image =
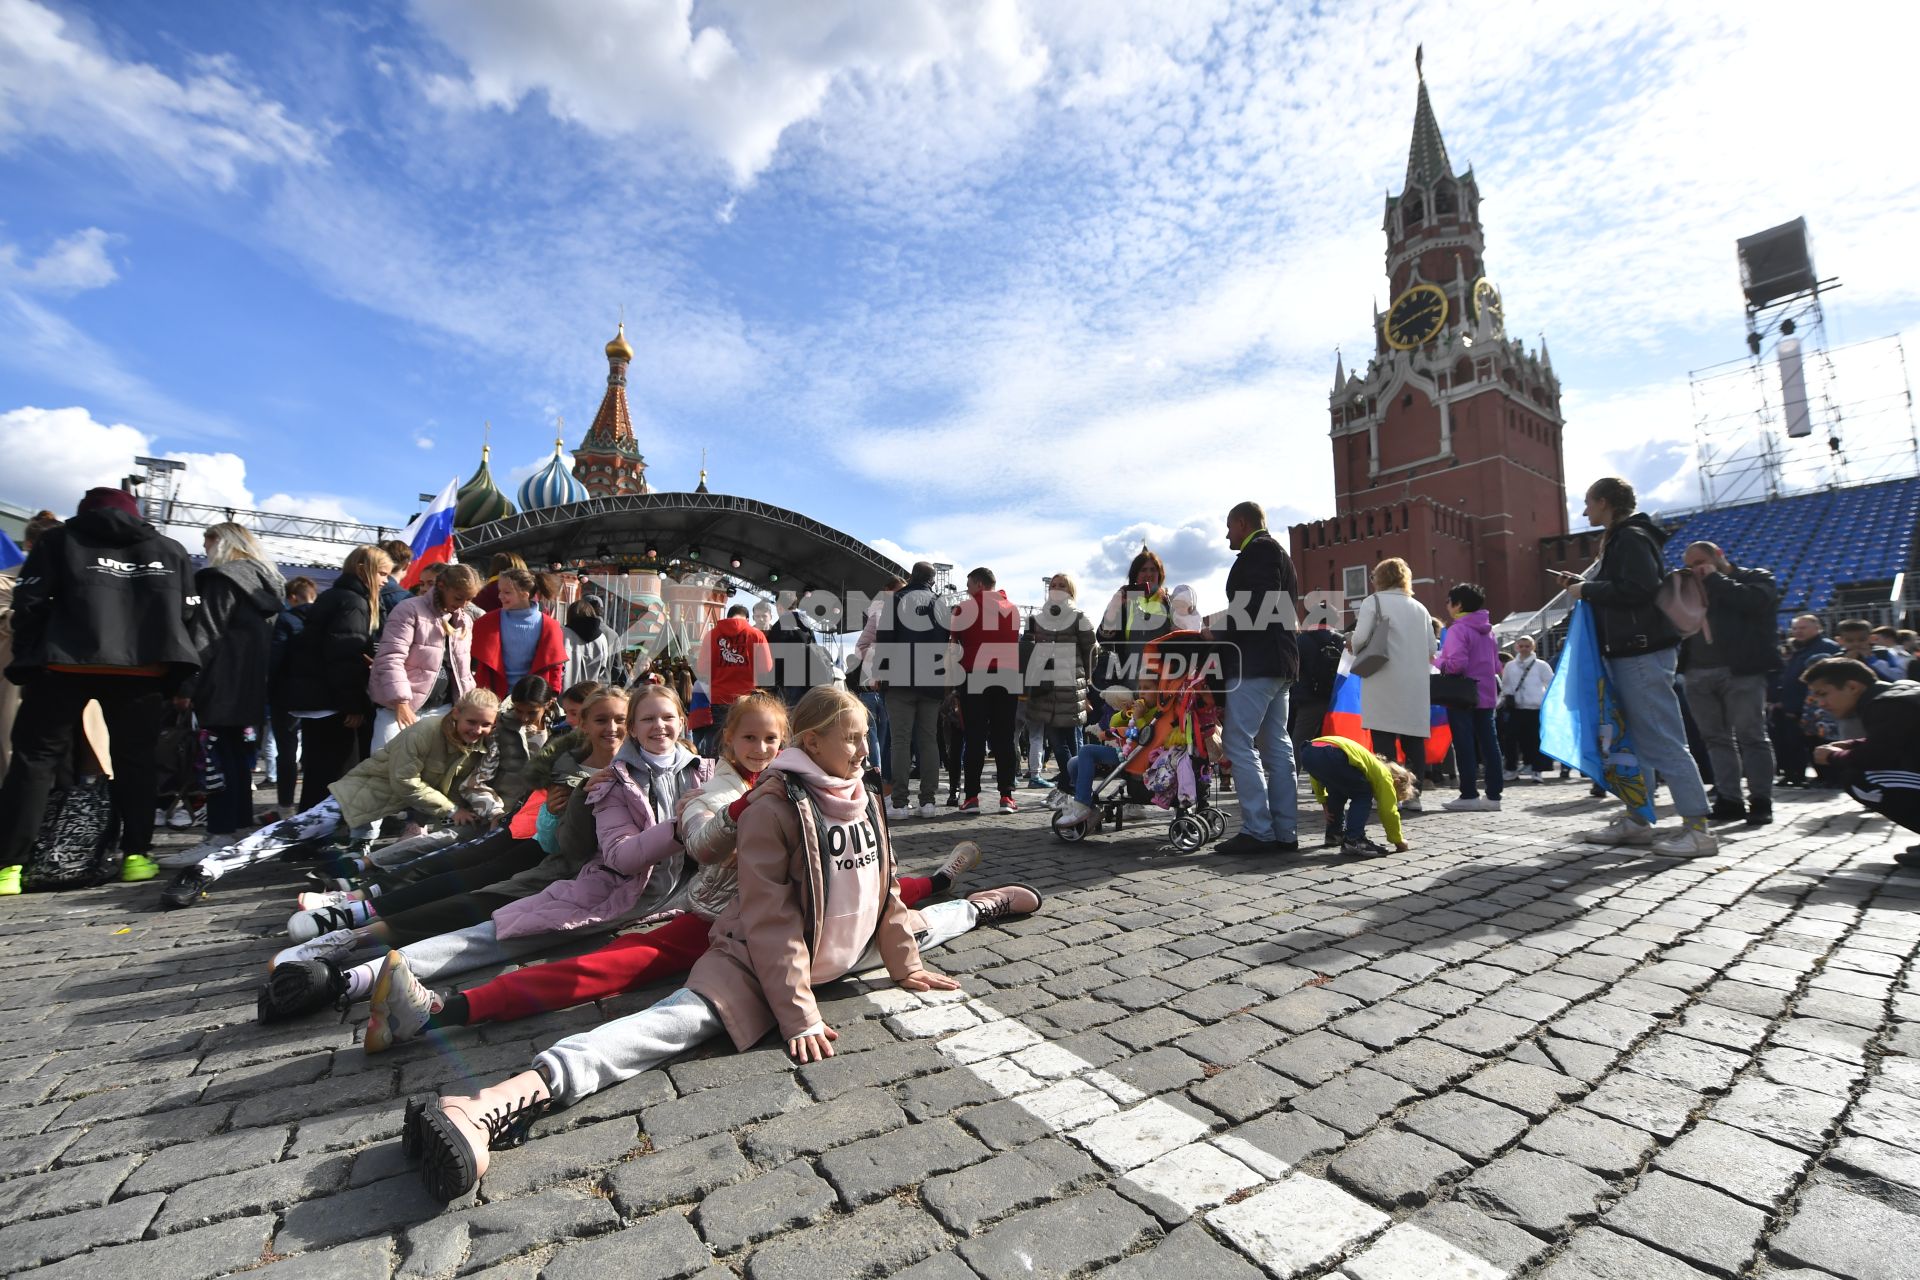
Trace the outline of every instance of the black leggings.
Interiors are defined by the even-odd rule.
[[[391,933],[391,945],[399,947],[489,921],[496,910],[518,899],[515,895],[485,891],[470,891],[422,903],[392,915],[384,914],[384,895],[374,901],[383,909],[378,919]]]
[[[1389,761],[1396,760],[1395,747],[1397,743],[1403,756],[1402,762],[1417,779],[1426,779],[1428,771],[1426,756],[1428,737],[1375,731],[1371,735],[1375,754]]]

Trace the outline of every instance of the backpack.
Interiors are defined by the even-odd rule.
[[[1708,620],[1708,601],[1704,583],[1689,570],[1683,568],[1670,571],[1663,580],[1655,595],[1655,603],[1683,639],[1699,634],[1710,644],[1713,638]]]
[[[1315,637],[1310,644],[1303,646],[1299,680],[1301,687],[1306,693],[1318,697],[1330,697],[1335,684],[1344,647],[1336,632],[1301,633],[1302,638]]]
[[[113,847],[118,832],[107,779],[99,777],[75,782],[71,787],[50,794],[37,839],[23,866],[22,887],[32,892],[92,887],[110,880],[117,870]]]

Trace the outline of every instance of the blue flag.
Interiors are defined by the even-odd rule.
[[[1589,776],[1624,802],[1631,813],[1649,824],[1655,821],[1649,781],[1635,752],[1620,703],[1604,665],[1590,605],[1577,601],[1569,620],[1567,641],[1557,660],[1555,674],[1540,711],[1540,750],[1546,755]]]
[[[0,530],[0,572],[22,564],[26,556],[4,530]]]

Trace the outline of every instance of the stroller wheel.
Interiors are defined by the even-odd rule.
[[[1197,852],[1209,839],[1208,828],[1201,820],[1191,815],[1182,815],[1172,820],[1169,830],[1169,843],[1181,853]]]
[[[1073,843],[1081,841],[1088,835],[1092,824],[1090,818],[1075,822],[1063,822],[1061,814],[1055,813],[1050,824],[1054,836],[1064,842]]]
[[[1213,808],[1206,808],[1198,811],[1197,816],[1206,827],[1209,840],[1218,840],[1226,831],[1227,821],[1223,812]]]

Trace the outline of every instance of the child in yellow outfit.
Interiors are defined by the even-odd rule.
[[[1326,810],[1327,826],[1323,843],[1327,847],[1339,846],[1347,856],[1372,857],[1386,854],[1390,850],[1368,839],[1365,831],[1370,805],[1377,803],[1386,837],[1397,851],[1406,852],[1410,847],[1403,837],[1398,805],[1414,797],[1416,785],[1413,775],[1397,763],[1384,761],[1356,742],[1336,735],[1320,736],[1301,749],[1299,763],[1312,778],[1314,794]]]

